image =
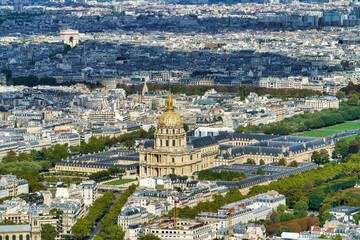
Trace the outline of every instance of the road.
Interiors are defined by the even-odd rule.
[[[95,226],[91,232],[88,239],[91,240],[93,240],[98,232],[100,232],[100,228],[102,220],[104,216],[106,216],[108,214],[109,210],[107,210],[103,217],[102,217]],[[111,206],[116,202],[117,202],[121,195],[121,193],[115,193],[116,198],[115,199],[112,203]]]

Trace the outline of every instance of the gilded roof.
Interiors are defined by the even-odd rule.
[[[181,118],[175,111],[174,113],[173,101],[171,97],[171,95],[170,94],[167,103],[167,107],[166,111],[160,118],[158,124],[161,127],[178,127],[183,125],[182,122]]]

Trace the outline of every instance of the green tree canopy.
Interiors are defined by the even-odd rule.
[[[284,232],[290,232],[290,228],[286,226],[280,226],[278,230],[276,235],[278,236],[282,236],[280,235]]]
[[[334,154],[337,155],[341,155],[344,159],[347,156],[349,147],[348,143],[345,139],[341,139],[336,142],[335,147]]]
[[[294,215],[298,218],[302,218],[307,216],[308,206],[309,205],[305,202],[303,201],[299,201],[295,203],[294,208]]]
[[[346,93],[340,90],[336,92],[336,97],[339,99],[345,98],[346,97]]]
[[[248,158],[246,162],[246,164],[249,164],[256,165],[256,163],[254,159]]]
[[[153,234],[147,234],[147,235],[140,237],[139,240],[160,240],[162,239]]]
[[[75,237],[79,239],[84,239],[89,236],[89,235],[91,231],[91,227],[92,225],[87,219],[83,218],[79,218],[76,223],[72,226],[71,231],[74,236]]]
[[[324,201],[325,197],[325,196],[315,193],[312,193],[309,197],[309,209],[313,210],[314,211],[319,211],[320,208],[323,201]]]
[[[348,101],[349,106],[350,105],[358,105],[359,103],[359,95],[355,93],[352,94],[351,93]]]
[[[264,172],[262,168],[259,168],[257,171],[257,175],[264,175]]]
[[[41,239],[44,240],[54,240],[56,238],[57,234],[56,228],[50,224],[42,224],[41,227]]]
[[[189,126],[185,123],[183,123],[183,127],[186,133],[187,132],[189,131]]]

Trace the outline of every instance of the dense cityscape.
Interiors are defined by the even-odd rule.
[[[282,239],[287,240],[315,239],[360,240],[360,100],[360,5],[358,1],[294,0],[164,0],[160,1],[80,0],[0,0],[0,240],[233,240]]]

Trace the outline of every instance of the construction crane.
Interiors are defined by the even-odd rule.
[[[175,198],[174,200],[174,228],[177,229],[177,202],[178,202]]]
[[[228,226],[229,236],[229,240],[232,236],[232,214],[235,210],[236,209],[232,208],[228,210],[227,209],[228,219]]]
[[[174,228],[177,229],[177,203],[181,203],[184,207],[184,203],[177,197],[173,197],[174,201]]]

